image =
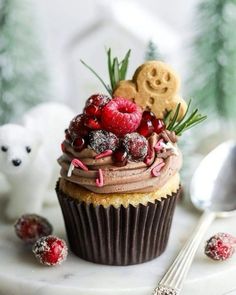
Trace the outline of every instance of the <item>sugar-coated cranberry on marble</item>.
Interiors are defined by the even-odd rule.
[[[205,250],[205,254],[210,258],[214,260],[222,261],[227,259],[231,257],[235,252],[236,242],[236,238],[231,235],[227,233],[217,233],[217,234],[211,237],[206,243]]]
[[[78,114],[80,115],[75,116],[70,123],[69,128],[69,132],[73,140],[79,136],[83,137],[87,135],[89,131],[89,127],[88,129],[84,124],[84,123],[86,116],[83,114]]]
[[[99,130],[95,131],[92,131],[89,133],[88,140],[90,147],[98,154],[99,154],[107,150],[111,150],[114,151],[117,147],[119,143],[119,140],[116,135],[110,132],[103,130]]]
[[[102,94],[95,94],[91,96],[87,99],[85,106],[85,108],[91,105],[97,106],[98,107],[102,107],[106,105],[111,99],[109,96]]]
[[[131,101],[124,98],[119,97],[115,97],[103,108],[102,113],[101,119],[102,123],[102,127],[106,130],[112,132],[118,136],[123,136],[128,133],[134,132],[138,127],[141,121],[142,116],[142,112],[140,107]]]
[[[148,143],[147,139],[143,136],[136,132],[132,133],[130,133],[125,135],[123,139],[121,141],[121,145],[124,150],[128,153],[128,158],[133,161],[143,161],[146,156],[148,152]]]
[[[62,263],[66,259],[68,252],[68,248],[65,241],[55,236],[50,235],[50,236],[39,238],[41,239],[37,240],[32,249],[34,254],[36,258],[41,264],[50,266],[54,266]]]
[[[86,143],[85,144],[85,139],[79,136],[73,141],[72,145],[74,149],[74,150],[79,152],[80,151],[85,147]]]
[[[44,236],[47,236],[51,234],[53,229],[52,226],[47,219],[41,216],[34,214],[24,214],[17,220],[14,226],[15,230],[17,236],[27,244],[31,244],[35,243],[38,239]]]
[[[112,156],[116,166],[125,166],[127,163],[128,159],[128,155],[127,151],[121,148],[117,148],[119,149],[115,150]]]

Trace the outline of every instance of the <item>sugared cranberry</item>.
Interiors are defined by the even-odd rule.
[[[114,151],[117,147],[119,143],[119,141],[116,135],[110,132],[108,132],[104,130],[100,130],[96,131],[91,131],[89,134],[88,138],[89,144],[94,151],[98,154],[99,154],[107,150],[111,150]]]
[[[135,131],[138,127],[141,121],[142,113],[140,107],[135,104],[129,100],[120,97],[116,97],[111,100],[103,109],[101,119],[103,127],[106,130],[112,132],[118,136],[123,136],[128,133]]]
[[[128,154],[125,150],[120,148],[121,149],[118,149],[114,152],[112,156],[114,161],[117,166],[125,166],[127,164],[128,158]]]
[[[93,130],[97,130],[101,129],[101,124],[97,118],[95,117],[86,117],[84,121],[84,125],[89,128]]]
[[[68,249],[65,241],[55,236],[46,236],[48,237],[43,237],[38,240],[33,247],[33,254],[34,252],[36,258],[41,264],[50,266],[54,266],[62,263],[66,258],[68,253]]]
[[[92,117],[90,116],[96,117],[100,117],[101,115],[101,108],[95,105],[91,104],[92,105],[88,105],[84,110],[84,114],[87,114],[85,115]]]
[[[148,150],[148,143],[147,139],[143,136],[136,132],[132,133],[130,133],[126,135],[125,136],[122,140],[121,143],[122,148],[128,153],[128,158],[133,161],[143,161],[147,154]]]
[[[217,233],[217,234],[211,237],[206,243],[205,250],[205,254],[211,259],[220,261],[225,260],[229,258],[234,254],[236,246],[236,238],[229,234],[225,233]]]
[[[24,214],[17,220],[14,226],[15,227],[15,231],[18,237],[26,243],[28,244],[32,244],[36,242],[40,237],[50,235],[52,232],[52,226],[48,221],[48,220],[38,215],[34,214]]]
[[[154,131],[158,134],[165,130],[165,126],[164,122],[160,119],[154,119],[152,122],[154,129]]]
[[[73,118],[71,122],[70,123],[69,128],[69,132],[72,137],[72,139],[74,139],[79,136],[83,137],[87,135],[89,131],[89,129],[84,125],[84,121],[86,117],[85,115],[81,114]]]
[[[109,96],[101,94],[95,94],[88,98],[88,100],[86,102],[86,107],[90,106],[91,105],[97,106],[98,107],[102,107],[106,105],[111,99]]]
[[[80,137],[78,137],[73,141],[72,145],[75,151],[81,151],[85,146],[85,142],[84,138]]]
[[[154,131],[154,127],[152,123],[152,121],[148,120],[147,121],[143,120],[142,120],[140,125],[137,131],[137,132],[145,137],[147,137],[151,135]]]

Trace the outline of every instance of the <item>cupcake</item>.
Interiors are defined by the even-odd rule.
[[[65,133],[65,139],[62,144],[62,155],[58,161],[61,167],[61,174],[56,187],[57,194],[64,218],[67,235],[71,250],[79,257],[95,263],[111,265],[129,265],[141,263],[155,258],[162,254],[166,248],[176,203],[180,193],[180,178],[179,173],[182,163],[182,155],[177,144],[179,136],[187,129],[205,119],[195,111],[189,114],[189,108],[179,94],[179,78],[172,68],[162,62],[156,61],[150,61],[138,67],[133,76],[132,80],[125,80],[129,54],[119,63],[117,58],[111,59],[111,53],[109,49],[108,54],[108,61],[111,85],[106,87],[110,95],[96,94],[91,96],[86,102],[83,112],[72,119]]]

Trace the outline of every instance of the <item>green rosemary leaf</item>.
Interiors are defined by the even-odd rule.
[[[125,80],[128,66],[130,54],[131,53],[131,49],[129,49],[125,56],[125,58],[121,61],[120,74],[120,80]]]
[[[174,115],[172,119],[171,120],[171,121],[167,127],[167,129],[171,131],[171,129],[172,131],[178,117],[181,104],[179,103],[177,107]]]
[[[186,111],[184,115],[180,121],[175,125],[175,129],[176,128],[183,122],[184,122],[185,119],[187,115],[190,108],[191,102],[191,98],[188,103]]]
[[[108,68],[110,81],[110,85],[111,85],[110,89],[113,89],[115,85],[114,77],[112,68],[111,53],[111,48],[109,48],[107,52],[108,58]]]
[[[110,88],[111,87],[108,87],[100,76],[88,65],[82,60],[80,60],[82,64],[90,70],[100,81],[111,96],[112,96],[112,92]]]
[[[119,74],[119,64],[117,56],[115,59],[114,57],[113,64],[113,73],[115,84],[113,87],[113,89],[115,88],[120,79]]]
[[[171,113],[172,115],[172,110],[170,111],[168,111],[165,116],[163,120],[166,126],[168,126],[169,122],[170,124]]]

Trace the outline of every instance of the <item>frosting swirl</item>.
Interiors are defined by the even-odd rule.
[[[96,193],[121,193],[144,192],[151,192],[161,187],[174,175],[180,170],[182,163],[182,155],[178,149],[178,155],[168,152],[163,153],[158,155],[154,152],[150,159],[148,165],[143,162],[128,162],[126,166],[119,167],[115,166],[111,156],[106,157],[99,159],[95,159],[96,153],[91,149],[87,148],[79,152],[75,152],[73,148],[65,141],[64,143],[65,151],[58,161],[61,166],[61,176],[66,179]],[[81,160],[89,169],[86,171],[79,169],[75,169],[70,177],[67,176],[68,171],[71,161],[75,158]],[[104,184],[101,188],[96,185],[96,180],[98,177],[98,169],[102,169]],[[153,148],[157,142],[158,138],[156,134],[149,139],[149,147]],[[164,165],[156,176],[153,175],[153,169],[160,164],[164,162]]]

